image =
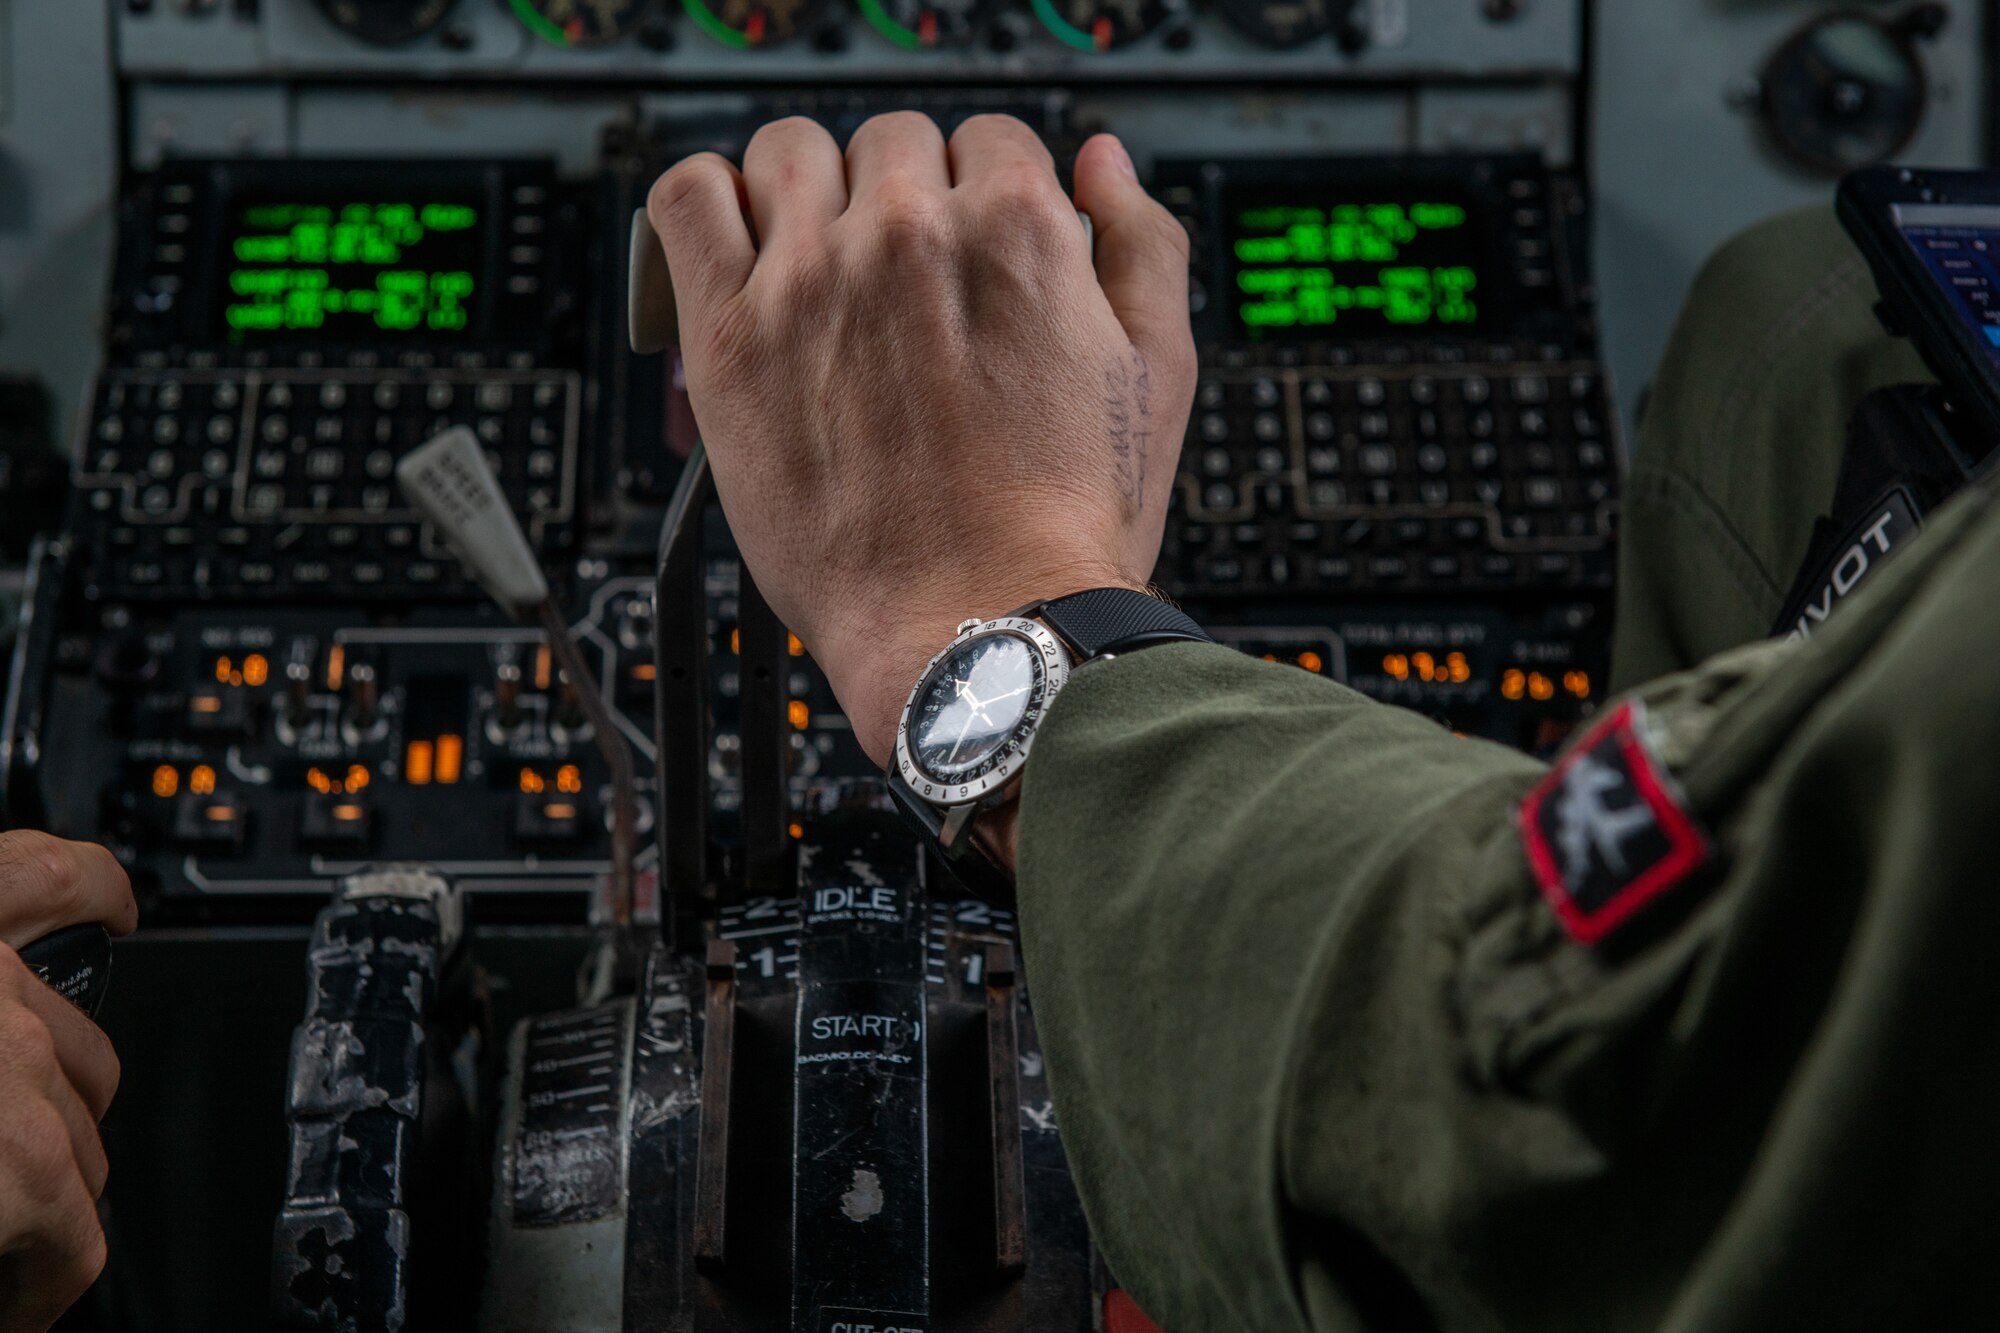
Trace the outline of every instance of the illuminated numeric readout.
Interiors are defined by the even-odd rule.
[[[221,310],[224,335],[238,342],[265,336],[373,337],[392,333],[463,334],[472,326],[482,244],[478,210],[465,203],[258,202],[240,207],[228,246]]]
[[[1467,207],[1453,202],[1416,200],[1401,202],[1309,204],[1261,201],[1232,208],[1231,250],[1235,311],[1244,334],[1252,340],[1289,337],[1366,337],[1441,325],[1464,332],[1479,323],[1477,247]]]

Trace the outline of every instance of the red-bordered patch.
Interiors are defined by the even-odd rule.
[[[1648,903],[1688,879],[1708,861],[1710,844],[1669,772],[1653,753],[1645,737],[1643,704],[1625,702],[1596,724],[1524,799],[1517,816],[1525,851],[1540,889],[1571,936],[1586,945],[1600,942]]]

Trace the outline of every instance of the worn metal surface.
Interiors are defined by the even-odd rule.
[[[792,1328],[817,1331],[845,1322],[857,1327],[927,1330],[931,1327],[930,1152],[924,938],[928,924],[917,843],[896,817],[866,812],[845,817],[839,837],[808,848],[799,868],[803,910],[799,950],[794,1056]]]
[[[455,1041],[454,1024],[439,1021],[439,992],[462,926],[457,890],[433,874],[407,866],[351,875],[316,920],[307,959],[308,1010],[294,1037],[286,1104],[292,1146],[285,1195],[274,1231],[270,1311],[276,1328],[384,1333],[423,1326],[463,1327],[464,1319],[441,1316],[437,1293],[465,1279],[452,1229],[457,1221],[440,1205],[437,1183],[448,1170],[454,1143],[446,1127],[463,1123],[452,1107],[455,1090],[440,1076],[441,1046]],[[413,1213],[430,1232],[421,1251]],[[431,1285],[419,1290],[420,1268]]]
[[[510,1039],[508,1074],[500,1089],[500,1116],[496,1131],[496,1166],[485,1278],[477,1302],[480,1333],[565,1333],[570,1330],[616,1330],[619,1326],[626,1221],[622,1208],[588,1218],[549,1225],[520,1224],[517,1213],[520,1143],[525,1117],[521,1095],[531,1035],[542,1018],[518,1024]],[[623,1021],[631,1001],[621,999],[601,1008]]]

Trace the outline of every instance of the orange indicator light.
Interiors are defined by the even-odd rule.
[[[1565,689],[1575,698],[1584,699],[1589,697],[1591,690],[1591,681],[1587,672],[1572,670],[1564,675],[1563,682]]]
[[[802,824],[795,822],[789,825],[790,836],[795,840],[803,838],[804,829]]]
[[[234,672],[233,660],[227,656],[222,656],[217,659],[214,670],[215,677],[218,683],[228,684]]]
[[[641,663],[633,666],[630,670],[630,675],[633,680],[650,683],[657,679],[657,669],[655,665],[650,663]]]
[[[216,804],[207,807],[204,813],[209,822],[226,823],[235,821],[237,810],[232,806],[224,804]]]
[[[1297,662],[1299,667],[1314,674],[1322,674],[1324,667],[1324,663],[1320,654],[1310,650],[1300,652]]]
[[[788,653],[794,657],[803,657],[805,653],[803,642],[794,634],[788,634]]]
[[[576,794],[582,792],[582,785],[580,769],[577,765],[564,765],[558,771],[556,779],[556,787],[558,791],[567,794]]]
[[[456,784],[460,780],[463,764],[463,738],[456,734],[444,734],[437,738],[435,752],[435,776],[438,783],[444,785]]]
[[[369,770],[364,766],[356,764],[351,765],[346,775],[345,788],[349,793],[358,793],[368,786],[372,776]]]
[[[221,711],[222,701],[219,695],[211,694],[202,694],[194,697],[191,701],[191,707],[194,712],[205,714],[215,714]]]
[[[544,817],[553,820],[567,819],[575,817],[577,813],[576,805],[565,802],[552,802],[543,807]]]
[[[326,680],[328,691],[338,693],[341,689],[344,681],[345,655],[344,645],[335,644],[329,649]]]
[[[252,654],[244,659],[241,674],[242,683],[252,687],[260,687],[267,683],[269,675],[269,660],[260,654]]]
[[[538,647],[535,661],[534,674],[534,688],[539,691],[546,691],[550,686],[552,670],[551,650],[546,643]]]
[[[216,772],[211,766],[199,765],[192,769],[189,776],[189,789],[193,794],[205,796],[214,794],[216,784]]]
[[[332,814],[334,818],[343,822],[359,822],[364,816],[364,810],[362,806],[352,803],[343,803],[333,807]]]
[[[155,796],[165,798],[175,796],[179,789],[179,775],[177,769],[168,765],[161,765],[154,770],[151,783],[151,788]]]
[[[306,777],[307,783],[313,790],[322,794],[328,794],[334,790],[334,785],[331,779],[320,769],[315,767],[308,770]]]
[[[1528,687],[1530,697],[1537,701],[1546,701],[1552,698],[1555,692],[1555,683],[1547,676],[1537,672],[1529,674]]]
[[[1385,657],[1383,663],[1383,672],[1397,681],[1407,681],[1410,675],[1410,660],[1402,654],[1392,654]]]
[[[545,781],[541,775],[532,769],[524,768],[520,771],[519,782],[520,791],[525,794],[539,794],[545,790]]]
[[[1526,695],[1527,679],[1524,672],[1516,668],[1510,668],[1503,673],[1501,684],[1501,692],[1504,698],[1510,701],[1519,701]]]
[[[795,729],[804,731],[810,724],[810,708],[805,700],[792,700],[788,706],[788,716]]]
[[[741,634],[740,629],[732,629],[730,635],[729,650],[732,655],[740,655],[741,647]]]
[[[432,742],[427,740],[413,740],[406,746],[405,779],[411,785],[428,785],[433,779],[434,748]]]

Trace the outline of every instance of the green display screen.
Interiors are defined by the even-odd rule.
[[[1481,290],[1486,254],[1483,228],[1473,209],[1450,189],[1398,197],[1309,198],[1296,192],[1232,191],[1227,199],[1230,297],[1239,332],[1249,341],[1358,339],[1476,331],[1482,326],[1490,294]]]
[[[217,305],[221,335],[233,345],[273,340],[371,341],[464,336],[478,327],[480,288],[485,272],[485,229],[479,206],[465,199],[362,201],[350,198],[240,198],[233,204],[222,250]]]

